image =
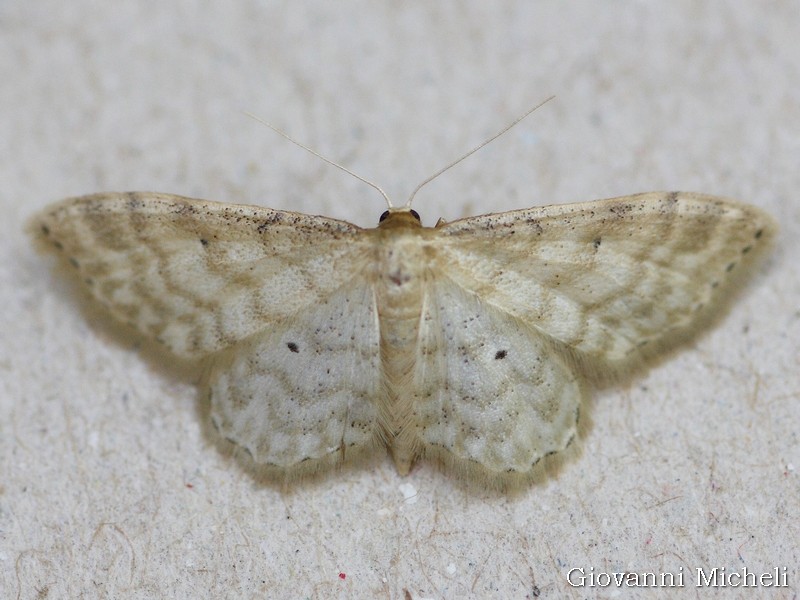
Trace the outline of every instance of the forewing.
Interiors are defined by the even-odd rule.
[[[417,361],[413,376],[413,435],[425,455],[438,457],[467,471],[477,464],[490,473],[526,473],[545,455],[562,450],[575,434],[581,391],[574,374],[563,359],[536,330],[449,281],[433,275],[426,289],[419,334]]]
[[[239,206],[153,193],[101,194],[66,200],[43,211],[30,223],[34,234],[63,253],[98,300],[116,317],[162,342],[178,355],[189,357],[201,356],[225,347],[322,300],[364,268],[366,254],[359,235],[362,229],[341,221],[250,206]]]
[[[286,470],[296,469],[315,470],[322,464],[337,463],[372,446],[378,434],[378,399],[382,393],[378,320],[373,289],[366,281],[359,279],[279,325],[265,330],[227,349],[214,364],[209,383],[213,421],[223,436],[247,450],[256,463]]]
[[[440,227],[433,242],[443,271],[459,286],[474,293],[490,305],[569,347],[576,355],[621,366],[638,356],[637,350],[690,327],[700,313],[720,296],[733,273],[747,267],[777,229],[771,217],[753,207],[715,197],[683,193],[649,193],[588,203],[551,206],[464,219]]]

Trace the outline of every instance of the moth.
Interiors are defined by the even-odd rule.
[[[754,207],[709,195],[673,192],[640,194],[586,203],[547,206],[467,218],[423,228],[418,214],[407,206],[386,210],[376,228],[364,229],[340,220],[252,206],[232,205],[155,193],[108,193],[69,199],[45,209],[31,221],[31,230],[40,242],[58,251],[93,295],[114,317],[159,342],[180,358],[209,360],[207,387],[213,421],[220,434],[246,451],[257,464],[284,475],[319,470],[386,446],[402,475],[422,456],[444,463],[458,472],[495,480],[529,474],[542,457],[563,450],[574,437],[586,380],[630,371],[644,360],[692,334],[718,307],[738,278],[754,265],[777,231],[772,217]]]

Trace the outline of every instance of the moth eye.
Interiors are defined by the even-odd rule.
[[[383,222],[389,215],[389,211],[388,210],[384,212],[383,212],[379,219],[379,222]]]
[[[418,212],[412,209],[411,208],[410,213],[417,221],[422,221]]]

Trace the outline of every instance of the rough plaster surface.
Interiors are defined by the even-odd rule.
[[[617,588],[569,587],[568,570],[685,573],[684,596],[738,597],[744,590],[694,588],[695,568],[764,572],[787,566],[788,587],[754,591],[792,599],[800,586],[800,381],[797,356],[800,343],[800,175],[800,40],[794,1],[638,3],[476,2],[130,2],[9,0],[0,4],[0,295],[0,597],[19,598],[289,598],[611,597]],[[371,226],[385,207],[377,193],[284,141],[241,113],[246,109],[277,124],[316,149],[380,184],[400,203],[422,178],[553,92],[558,97],[511,132],[425,188],[414,203],[424,220],[662,189],[705,191],[745,200],[771,211],[783,225],[775,253],[717,326],[631,384],[595,392],[580,451],[546,479],[510,497],[468,488],[424,463],[402,479],[387,458],[286,491],[257,482],[217,446],[193,384],[197,373],[152,357],[136,338],[119,334],[47,260],[35,254],[21,228],[26,217],[52,200],[93,191],[142,189],[319,213]],[[647,596],[670,598],[676,589],[650,589]]]

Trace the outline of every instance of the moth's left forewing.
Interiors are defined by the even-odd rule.
[[[252,206],[232,205],[155,193],[111,193],[72,198],[51,206],[34,217],[29,227],[40,244],[57,250],[85,284],[86,289],[118,320],[159,341],[180,357],[195,358],[219,351],[318,304],[363,272],[371,257],[361,228],[338,220]]]
[[[777,230],[770,216],[755,207],[712,196],[684,193],[649,193],[594,202],[551,206],[464,219],[440,226],[436,242],[441,267],[454,282],[568,349],[590,365],[622,369],[636,361],[647,346],[666,342],[677,334],[691,330],[733,283],[739,273],[753,265]]]

